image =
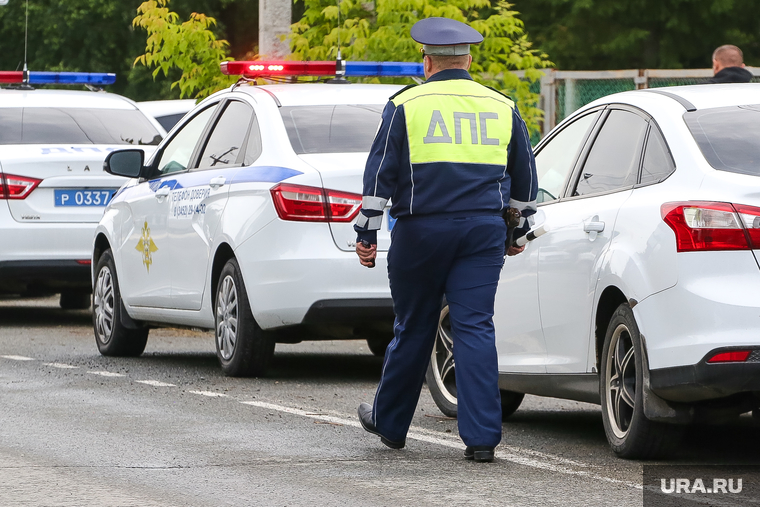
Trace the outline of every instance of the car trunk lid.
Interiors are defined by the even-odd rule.
[[[328,189],[354,193],[360,196],[362,193],[364,169],[368,153],[327,153],[325,154],[303,154],[298,156],[305,162],[319,171],[324,187]],[[336,246],[343,251],[355,251],[356,234],[353,228],[355,220],[349,223],[330,222],[329,226]],[[378,251],[387,251],[390,245],[390,232],[393,220],[388,215],[389,206],[385,208],[382,227],[378,232]]]

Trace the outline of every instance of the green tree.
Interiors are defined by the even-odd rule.
[[[215,34],[208,28],[216,23],[215,19],[199,13],[192,13],[188,21],[180,23],[178,14],[167,7],[169,0],[149,0],[142,3],[137,10],[138,14],[133,21],[133,25],[145,29],[148,33],[146,52],[135,60],[135,65],[139,63],[148,67],[153,67],[154,79],[161,71],[167,77],[171,69],[178,69],[181,73],[178,79],[171,84],[172,88],[179,87],[181,97],[192,97],[203,98],[235,82],[235,77],[222,75],[219,70],[220,61],[229,60],[227,40],[217,40]]]
[[[305,10],[302,19],[292,25],[291,44],[294,59],[317,60],[333,59],[337,56],[338,38],[343,59],[366,61],[420,61],[420,45],[411,38],[410,31],[413,24],[420,19],[430,17],[445,17],[466,22],[485,36],[484,43],[472,47],[473,63],[471,69],[475,80],[506,92],[515,99],[531,132],[537,132],[542,113],[537,107],[538,94],[530,92],[530,84],[541,77],[540,69],[552,65],[545,53],[533,49],[524,29],[523,24],[509,3],[499,0],[493,7],[488,0],[377,0],[376,5],[362,3],[358,0],[342,0],[337,4],[332,0],[305,0]],[[518,79],[510,70],[525,70],[525,80]]]
[[[760,23],[760,4],[755,0],[633,0],[624,2],[617,0],[514,0],[537,45],[551,54],[559,69],[572,70],[588,70],[642,68],[710,68],[712,51],[722,44],[734,44],[742,48],[748,65],[760,65],[760,41],[757,36]]]

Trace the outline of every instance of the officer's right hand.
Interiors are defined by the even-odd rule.
[[[513,256],[518,254],[524,251],[525,247],[525,245],[524,245],[520,247],[510,246],[509,247],[507,251],[507,256]]]
[[[371,268],[375,266],[375,262],[377,250],[377,245],[373,244],[366,248],[361,242],[357,242],[356,247],[356,252],[360,259],[360,263],[364,266]]]

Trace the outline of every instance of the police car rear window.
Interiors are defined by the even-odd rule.
[[[292,146],[296,154],[363,152],[368,152],[380,123],[383,105],[330,105],[328,106],[292,106],[279,108]]]
[[[0,108],[0,144],[114,144],[137,145],[157,145],[161,139],[161,135],[140,111],[133,110],[96,109],[74,108]]]
[[[684,118],[704,157],[713,168],[724,171],[760,176],[760,105],[747,105],[699,110],[685,114]]]

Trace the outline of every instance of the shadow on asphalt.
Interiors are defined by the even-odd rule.
[[[92,316],[90,310],[64,310],[56,307],[44,306],[6,306],[0,306],[0,321],[1,325],[31,327],[74,326],[92,326]]]
[[[293,380],[341,382],[368,381],[375,382],[379,381],[382,369],[382,358],[369,355],[298,353],[275,353],[267,378]]]

